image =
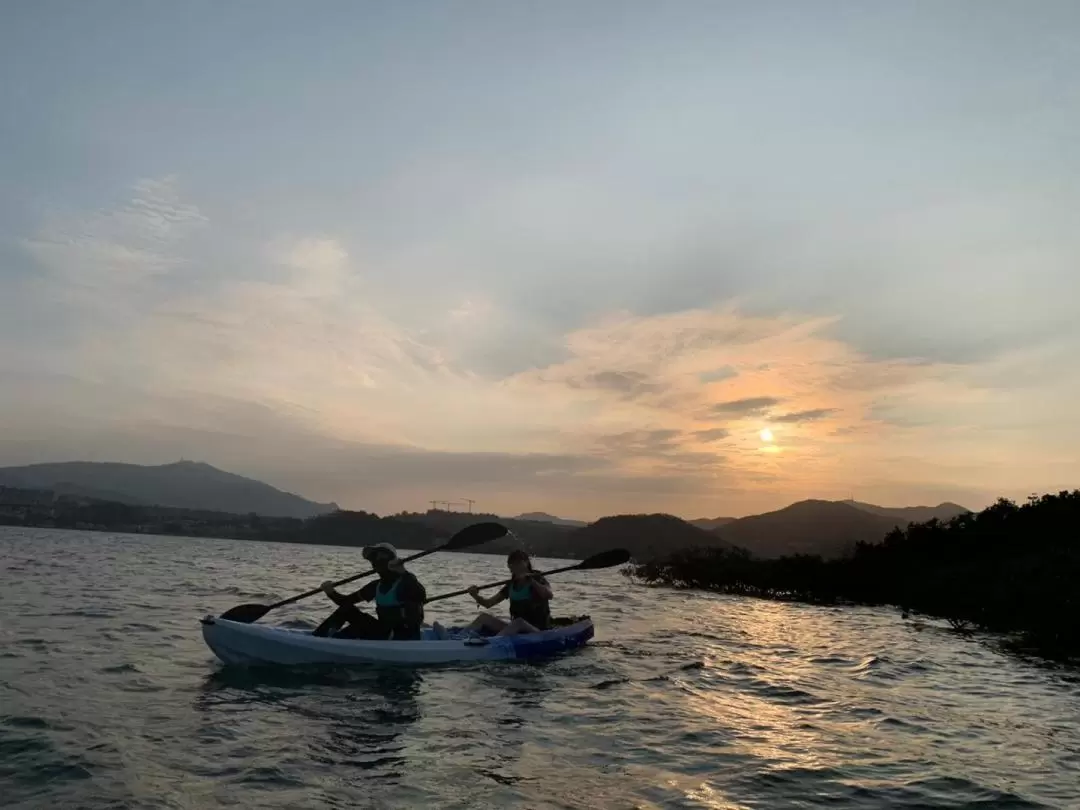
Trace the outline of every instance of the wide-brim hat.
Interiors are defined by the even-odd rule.
[[[394,546],[388,543],[384,542],[364,547],[362,551],[362,556],[370,562],[376,555],[381,554],[389,557],[391,561],[398,559],[398,553]]]

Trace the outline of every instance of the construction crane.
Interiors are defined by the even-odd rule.
[[[442,500],[436,499],[428,501],[431,506],[432,511],[437,511],[441,509],[445,511],[451,511],[453,506],[459,506],[464,504],[468,504],[468,510],[471,514],[473,510],[473,506],[476,502],[475,499],[462,499],[457,501],[451,500]]]

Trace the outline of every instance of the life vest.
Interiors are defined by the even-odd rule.
[[[405,618],[405,614],[402,603],[398,595],[399,588],[406,574],[402,574],[396,577],[392,584],[387,587],[385,582],[380,581],[376,587],[375,604],[376,614],[381,622],[390,627],[395,634],[401,629]],[[420,614],[421,622],[423,617],[423,610],[421,607]]]
[[[548,600],[536,593],[531,580],[529,580],[522,587],[512,582],[508,588],[508,594],[511,618],[522,618],[538,629],[543,630],[550,626],[550,609]]]

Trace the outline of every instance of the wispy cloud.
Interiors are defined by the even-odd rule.
[[[757,415],[765,412],[770,408],[784,402],[780,398],[765,396],[726,401],[718,403],[712,406],[712,411],[718,415],[730,415],[734,416]]]
[[[185,260],[174,251],[180,242],[206,223],[207,219],[196,206],[182,202],[176,187],[177,178],[171,176],[160,179],[144,179],[135,184],[127,201],[114,208],[95,211],[87,215],[56,213],[25,245],[38,261],[58,290],[75,288],[107,295],[176,269]]]
[[[769,420],[773,422],[787,424],[795,424],[820,420],[837,413],[838,409],[834,408],[816,408],[782,414],[774,415],[770,415]]]
[[[726,438],[731,435],[730,431],[725,428],[710,428],[694,431],[693,437],[703,442],[714,442]]]
[[[702,383],[714,383],[726,380],[736,376],[738,372],[734,368],[726,367],[700,373],[699,378]]]
[[[600,436],[596,440],[597,445],[605,451],[621,455],[648,456],[655,456],[664,455],[678,449],[680,445],[676,440],[680,435],[680,431],[671,429],[658,429],[654,430],[638,430]]]
[[[511,511],[536,496],[544,507],[586,516],[632,508],[690,513],[766,509],[807,493],[837,497],[858,491],[915,492],[927,482],[984,492],[1001,482],[988,472],[1001,453],[1021,446],[1001,436],[994,450],[963,429],[979,412],[981,425],[1007,424],[1007,414],[991,411],[988,392],[1023,366],[964,366],[869,357],[835,335],[836,317],[747,314],[732,303],[653,315],[610,311],[577,328],[543,333],[560,351],[546,362],[498,376],[475,365],[476,347],[498,341],[499,327],[515,318],[494,296],[469,295],[429,305],[422,319],[379,288],[379,267],[332,232],[278,236],[265,243],[232,240],[178,193],[178,180],[140,183],[130,200],[113,209],[53,222],[25,245],[40,267],[39,299],[69,312],[70,342],[64,351],[38,350],[32,370],[5,346],[0,359],[9,373],[30,374],[20,396],[0,405],[0,418],[25,440],[2,449],[13,460],[29,450],[56,458],[65,446],[144,462],[192,454],[324,499],[384,510],[418,506],[434,488],[462,485]],[[243,263],[243,272],[215,277],[177,272],[224,247]],[[761,428],[772,425],[776,438],[762,454]]]
[[[640,372],[632,371],[613,371],[609,370],[592,373],[581,379],[571,379],[566,382],[571,388],[594,388],[614,392],[620,394],[627,399],[631,399],[644,395],[655,394],[662,390],[662,386],[650,380],[649,376]]]
[[[440,459],[457,458],[488,507],[568,509],[584,515],[627,508],[737,514],[808,495],[923,500],[1074,485],[1079,469],[1079,235],[1078,150],[1067,148],[1080,124],[1070,81],[1080,60],[1061,33],[1076,28],[1076,4],[1002,10],[994,25],[972,26],[964,10],[793,4],[731,16],[720,3],[675,9],[625,3],[616,27],[594,3],[571,20],[516,3],[463,11],[433,24],[413,3],[372,14],[362,2],[316,19],[299,8],[269,15],[233,4],[228,25],[184,4],[145,4],[118,17],[38,3],[0,26],[0,55],[20,67],[19,82],[0,83],[0,106],[17,127],[0,128],[0,417],[3,433],[74,450],[109,435],[116,452],[147,459],[182,446],[256,475],[288,476],[303,466],[310,495],[385,510],[428,500],[400,477],[380,489],[366,472],[387,456],[425,457],[457,487]],[[302,25],[320,57],[281,60]],[[641,64],[658,42],[680,42],[680,57]],[[838,25],[855,33],[842,61],[827,46]],[[698,32],[722,28],[747,48],[721,48]],[[761,43],[776,51],[775,69],[761,70]],[[481,25],[486,47],[469,48]]]

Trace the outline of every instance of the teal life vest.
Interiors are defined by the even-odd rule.
[[[396,593],[403,577],[398,576],[390,587],[384,590],[384,583],[380,581],[376,589],[375,603],[377,608],[400,608],[401,604]]]
[[[377,585],[374,601],[377,618],[390,630],[391,638],[419,638],[420,626],[414,622],[418,619],[422,623],[424,614],[423,607],[419,607],[418,616],[408,621],[404,605],[398,595],[399,588],[406,574],[402,574],[396,577],[388,587],[382,580]]]
[[[520,587],[512,584],[508,594],[510,602],[521,601],[528,601],[533,599],[531,582],[527,582],[524,586]]]
[[[521,618],[540,630],[548,629],[551,624],[549,602],[538,594],[533,587],[532,581],[527,581],[522,587],[512,582],[507,590],[511,618]]]

